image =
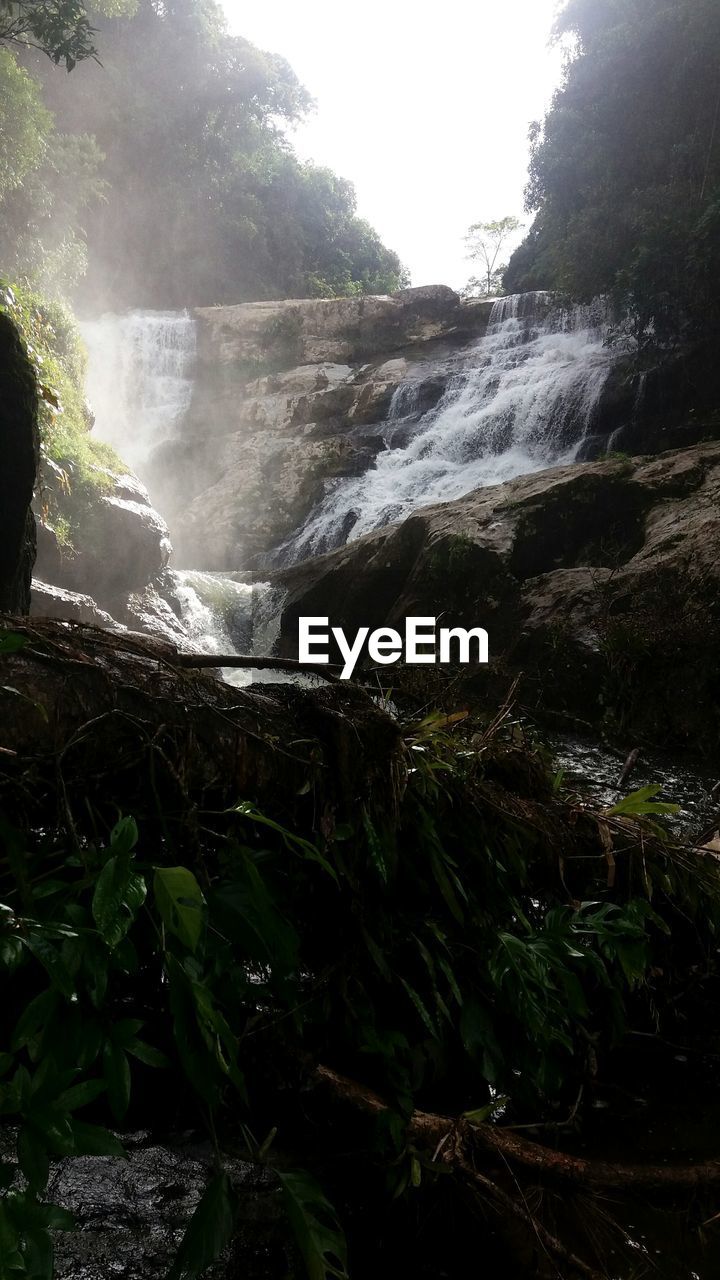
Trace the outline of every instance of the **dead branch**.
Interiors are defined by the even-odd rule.
[[[452,1154],[451,1163],[470,1161],[479,1150],[543,1177],[596,1189],[622,1189],[627,1191],[690,1190],[720,1183],[720,1160],[687,1165],[621,1165],[578,1157],[546,1147],[518,1136],[515,1132],[494,1125],[472,1123],[461,1117],[455,1118],[415,1110],[408,1123],[408,1135],[435,1150],[447,1145]],[[389,1107],[379,1095],[323,1066],[319,1066],[314,1073],[317,1082],[331,1088],[336,1095],[370,1114],[378,1114]]]

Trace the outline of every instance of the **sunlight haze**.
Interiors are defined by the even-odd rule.
[[[332,168],[355,183],[360,214],[368,219],[411,271],[412,284],[447,283],[459,289],[471,274],[462,238],[470,223],[514,214],[522,217],[528,153],[527,132],[530,121],[543,115],[561,75],[562,52],[548,43],[557,0],[505,0],[501,3],[449,1],[441,7],[367,0],[361,7],[341,6],[326,0],[300,6],[292,0],[265,0],[262,5],[223,0],[231,29],[262,48],[284,55],[317,103],[317,110],[293,134],[299,155]]]

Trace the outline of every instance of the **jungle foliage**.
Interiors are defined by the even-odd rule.
[[[101,57],[85,60],[65,77],[30,47],[22,48],[22,71],[8,50],[0,67],[15,132],[21,134],[23,172],[7,191],[0,185],[0,267],[13,278],[25,275],[42,288],[74,289],[88,270],[77,297],[90,306],[180,307],[260,298],[392,291],[407,281],[398,257],[384,247],[373,228],[356,215],[354,186],[328,169],[297,159],[287,133],[312,108],[312,101],[285,60],[228,33],[220,5],[202,0],[100,0],[88,11]],[[5,163],[4,131],[0,132],[0,184]],[[8,136],[8,156],[18,153],[18,140]]]
[[[504,281],[508,290],[555,289],[584,301],[601,294],[613,294],[621,310],[632,309],[640,337],[659,344],[710,335],[720,327],[720,309],[716,285],[720,264],[720,8],[715,0],[568,0],[557,22],[557,35],[569,42],[564,80],[543,123],[534,125],[526,209],[536,215],[529,234],[511,259]]]
[[[0,44],[15,46],[32,46],[46,55],[56,64],[62,64],[71,72],[77,62],[96,55],[91,26],[83,0],[0,0]]]
[[[215,1144],[216,1170],[185,1238],[174,1274],[198,1277],[231,1238],[237,1193],[223,1168],[223,1154],[234,1148],[274,1169],[299,1254],[310,1278],[347,1277],[353,1259],[326,1195],[343,1176],[344,1158],[334,1155],[332,1113],[323,1120],[299,1088],[317,1063],[334,1065],[381,1092],[389,1107],[355,1156],[367,1188],[378,1182],[396,1203],[444,1181],[441,1170],[405,1136],[408,1119],[422,1105],[484,1123],[499,1109],[506,1118],[536,1121],[570,1105],[629,1025],[671,1023],[676,996],[713,954],[720,917],[720,890],[715,862],[686,859],[656,825],[667,808],[643,791],[597,819],[572,796],[561,797],[540,750],[516,749],[491,731],[454,739],[461,717],[436,714],[406,729],[407,786],[397,818],[363,809],[347,821],[327,811],[315,830],[293,831],[246,799],[221,810],[153,811],[112,821],[111,797],[86,800],[65,775],[65,818],[35,831],[26,824],[22,774],[10,768],[3,784],[0,968],[5,992],[0,1049],[0,1116],[17,1127],[16,1157],[0,1163],[2,1276],[50,1280],[53,1231],[73,1228],[69,1215],[45,1201],[50,1162],[71,1154],[123,1154],[114,1130],[141,1116],[154,1073],[165,1072],[184,1123],[206,1127]],[[29,640],[8,632],[0,644],[8,654]],[[162,784],[152,765],[149,795]],[[369,1229],[355,1205],[355,1230]],[[295,1151],[295,1166],[275,1148]]]
[[[0,310],[12,319],[20,335],[37,380],[41,445],[40,504],[44,519],[50,523],[61,543],[71,543],[87,506],[101,493],[112,488],[107,470],[120,474],[125,468],[112,448],[91,434],[92,421],[86,402],[84,389],[86,354],[74,317],[65,303],[48,299],[27,288],[12,286],[0,279]]]

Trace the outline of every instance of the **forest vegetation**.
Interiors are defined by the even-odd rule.
[[[632,314],[638,335],[646,342],[671,347],[685,341],[715,341],[720,327],[720,305],[717,284],[720,268],[720,8],[714,0],[568,0],[557,21],[557,36],[569,40],[566,70],[545,121],[532,126],[527,211],[535,216],[527,237],[511,258],[503,283],[509,292],[537,289],[557,290],[573,300],[589,300],[604,294],[613,297],[620,311]]]
[[[0,54],[0,272],[12,281],[26,280],[45,292],[78,298],[86,309],[99,306],[177,307],[272,297],[327,296],[357,292],[389,293],[407,281],[399,259],[356,212],[353,184],[324,168],[297,160],[287,132],[313,106],[287,62],[227,33],[219,5],[198,0],[110,0],[86,11],[99,58],[84,57],[69,77],[53,64],[63,45],[49,58],[33,47],[5,45]]]
[[[540,698],[526,706],[506,667],[483,701],[457,673],[397,672],[397,687],[269,685],[239,689],[204,669],[262,659],[181,652],[165,639],[46,618],[0,618],[0,984],[0,1280],[52,1280],[59,1233],[74,1230],[73,1216],[51,1197],[55,1170],[74,1157],[124,1159],[132,1130],[203,1134],[207,1187],[185,1224],[169,1280],[241,1274],[322,1280],[468,1275],[468,1260],[500,1275],[576,1280],[673,1274],[648,1255],[639,1222],[692,1267],[714,1266],[719,1168],[716,1142],[720,896],[719,836],[688,836],[659,787],[627,784],[638,755],[629,755],[615,803],[602,803],[564,777],[538,730]],[[36,390],[44,463],[38,501],[62,541],[61,491],[92,504],[122,462],[92,436],[77,312],[396,292],[408,279],[399,258],[358,215],[351,182],[294,154],[291,128],[313,105],[286,61],[228,33],[215,0],[0,0],[0,309],[23,337],[23,391]],[[720,8],[715,0],[566,0],[557,24],[569,58],[545,124],[534,126],[527,206],[534,223],[499,280],[504,244],[521,228],[512,217],[470,229],[482,274],[471,293],[549,289],[572,301],[609,296],[647,349],[715,348],[720,334]],[[652,511],[645,482],[600,475],[601,528],[581,538],[592,482],[572,510],[564,492],[502,515],[526,526],[527,558],[507,551],[513,584],[542,584],[556,571],[606,603],[606,656],[614,685],[603,723],[625,733],[628,705],[663,694],[635,679],[653,663],[646,612],[632,629],[613,611],[613,575],[643,549],[647,511],[658,524],[693,492],[698,546],[715,519],[698,498],[714,460],[707,451],[669,473]],[[456,535],[432,546],[442,607],[466,602],[471,575],[500,595],[491,552]],[[653,583],[662,628],[669,594],[691,637],[717,625],[712,556],[697,568],[692,614],[664,561]],[[237,1169],[256,1165],[278,1213],[254,1256],[233,1253],[251,1192]],[[543,653],[559,684],[591,679],[570,668],[569,634],[558,625]],[[674,1140],[681,1105],[701,1110],[702,1140],[681,1134],[669,1160],[650,1124]],[[399,558],[421,567],[418,518],[395,528]],[[705,717],[703,743],[717,730],[710,674],[692,714]],[[517,592],[508,631],[528,623]]]

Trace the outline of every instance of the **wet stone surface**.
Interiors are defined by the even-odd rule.
[[[592,739],[566,735],[544,735],[557,766],[563,770],[565,788],[575,789],[593,803],[606,807],[614,806],[625,796],[643,787],[653,785],[660,788],[654,799],[679,805],[678,814],[666,816],[665,822],[676,837],[691,840],[720,825],[720,797],[713,799],[713,790],[719,778],[699,765],[681,764],[659,752],[642,752],[626,781],[619,786],[627,754],[605,746]]]
[[[55,1280],[165,1280],[191,1216],[210,1178],[212,1155],[209,1146],[187,1141],[163,1146],[147,1132],[122,1137],[129,1158],[86,1156],[64,1159],[52,1170],[47,1199],[74,1214],[76,1231],[55,1234]],[[236,1237],[225,1256],[206,1272],[208,1280],[268,1280],[288,1276],[287,1235],[278,1200],[277,1184],[268,1170],[237,1160],[227,1160],[225,1167],[240,1195]]]

